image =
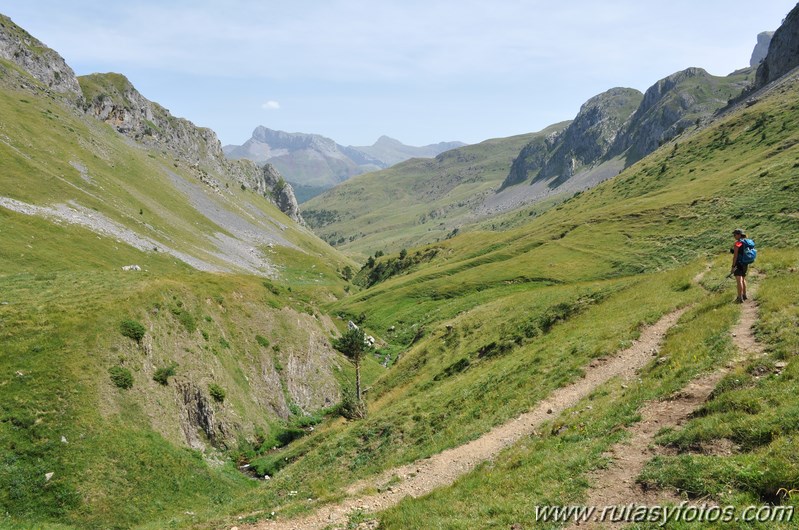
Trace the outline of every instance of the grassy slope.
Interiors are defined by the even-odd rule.
[[[72,200],[144,235],[159,240],[180,251],[192,254],[210,263],[224,266],[207,236],[228,232],[193,207],[187,198],[171,184],[168,172],[174,172],[190,182],[197,182],[196,176],[188,166],[159,151],[136,147],[106,125],[77,115],[75,111],[65,108],[56,100],[13,89],[0,90],[0,169],[0,188],[3,196],[39,205],[61,203]],[[306,230],[297,226],[263,197],[231,184],[223,198],[211,192],[205,193],[218,208],[237,212],[242,205],[262,214],[261,221],[274,227],[276,221],[289,227],[280,235],[310,253],[322,256],[334,266],[340,266],[344,260]],[[11,75],[7,73],[2,82],[7,84]],[[5,68],[14,69],[7,62]]]
[[[795,199],[799,109],[799,87],[793,85],[677,144],[669,145],[597,188],[577,196],[519,228],[502,234],[469,233],[441,243],[437,257],[429,264],[343,300],[333,310],[367,314],[367,326],[384,332],[397,345],[410,346],[394,369],[369,389],[370,417],[364,422],[331,427],[287,449],[282,456],[295,463],[283,469],[255,504],[270,510],[288,501],[283,489],[299,490],[298,498],[333,499],[338,487],[360,477],[454,446],[527,409],[553,388],[576,377],[589,359],[617,350],[635,337],[637,328],[679,305],[694,304],[664,346],[670,362],[648,368],[641,382],[626,390],[610,382],[576,410],[577,414],[564,416],[567,436],[543,434],[511,450],[495,466],[487,465],[450,488],[420,500],[408,500],[383,517],[388,528],[454,527],[498,526],[531,521],[531,508],[538,503],[579,501],[587,485],[584,473],[600,464],[602,451],[624,435],[618,427],[636,420],[636,409],[645,400],[668,394],[697,374],[713,368],[733,354],[728,331],[738,315],[729,292],[713,295],[688,281],[709,257],[715,265],[705,287],[715,287],[727,270],[731,227],[743,225],[763,249],[758,269],[783,270],[797,266],[795,250],[778,251],[775,247],[795,247],[799,238],[799,216]],[[782,315],[762,334],[775,336],[780,322],[791,322],[793,309],[774,309]],[[735,483],[744,499],[765,497],[742,478]],[[775,308],[795,305],[795,296],[782,291]],[[313,505],[304,501],[285,507],[287,513]],[[764,297],[777,292],[766,278]],[[775,434],[776,449],[791,442]],[[745,473],[731,464],[725,468],[728,474]],[[793,475],[784,476],[790,487],[799,485]],[[494,356],[478,355],[487,346]]]
[[[318,305],[343,294],[344,284],[336,270],[347,261],[307,231],[296,226],[261,196],[232,188],[233,200],[213,199],[220,208],[237,209],[237,202],[263,214],[262,222],[286,224],[281,234],[300,250],[277,246],[267,250],[281,277],[268,287],[256,276],[200,273],[163,252],[144,252],[76,226],[55,223],[0,208],[0,514],[0,526],[65,526],[79,528],[124,528],[149,522],[163,528],[175,515],[191,521],[187,511],[206,518],[254,486],[223,453],[187,450],[181,426],[178,384],[192,384],[207,396],[209,383],[219,384],[227,393],[223,403],[210,402],[218,425],[225,428],[216,445],[236,449],[236,432],[252,440],[257,432],[268,438],[284,428],[277,411],[296,404],[285,386],[292,363],[304,363],[313,336],[326,340],[331,326],[316,318]],[[75,201],[143,234],[169,238],[169,245],[217,263],[206,235],[226,231],[201,214],[167,180],[166,169],[193,180],[192,171],[160,152],[139,148],[107,126],[81,116],[46,94],[7,88],[15,79],[27,77],[13,66],[3,62],[0,97],[0,195],[40,205]],[[309,361],[321,380],[351,371],[343,359]],[[146,326],[145,348],[120,334],[120,322],[131,317]],[[108,370],[112,365],[130,369],[134,387],[124,391],[113,386]],[[152,380],[155,370],[177,362],[176,374],[165,387]],[[122,273],[119,267],[133,262],[142,266],[143,273]],[[271,388],[261,374],[274,373],[279,387]],[[258,344],[256,334],[269,339],[269,348]],[[84,166],[89,183],[70,162]],[[367,373],[373,378],[380,372],[371,365]]]
[[[474,205],[480,202],[484,193],[500,184],[506,176],[512,161],[524,145],[537,135],[546,135],[565,126],[561,123],[538,133],[491,140],[445,152],[433,159],[413,159],[388,169],[355,177],[332,190],[310,200],[302,206],[303,214],[323,239],[350,253],[366,255],[379,250],[397,251],[401,248],[418,245],[445,238],[453,229],[472,221],[471,214]],[[327,219],[336,219],[331,223],[320,214],[327,214]]]

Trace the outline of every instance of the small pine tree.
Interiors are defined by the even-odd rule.
[[[355,398],[358,404],[362,403],[361,385],[360,366],[362,357],[367,347],[365,343],[365,336],[363,330],[357,328],[349,330],[339,338],[333,341],[333,346],[339,351],[352,360],[355,366],[356,375],[355,388]]]

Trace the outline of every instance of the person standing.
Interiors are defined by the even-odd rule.
[[[733,234],[735,242],[731,251],[733,255],[732,261],[731,274],[735,277],[737,286],[737,294],[736,303],[741,303],[747,299],[747,293],[746,276],[748,268],[748,263],[743,263],[744,254],[744,250],[746,235],[741,229],[734,229]]]

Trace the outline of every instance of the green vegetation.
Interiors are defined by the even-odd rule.
[[[730,228],[742,225],[758,243],[761,317],[756,330],[768,354],[732,371],[686,427],[662,432],[656,440],[675,454],[651,460],[639,480],[652,487],[681,487],[687,495],[734,503],[797,502],[785,493],[799,488],[797,387],[799,228],[796,169],[799,165],[799,87],[785,87],[654,153],[595,189],[502,217],[484,231],[458,231],[477,195],[504,179],[513,152],[533,135],[469,146],[427,161],[412,161],[384,173],[388,193],[355,179],[329,195],[360,193],[363,201],[397,206],[398,212],[367,218],[326,202],[322,232],[348,250],[372,255],[349,285],[342,276],[356,265],[290,222],[263,199],[234,185],[209,195],[212,206],[232,211],[243,205],[267,224],[285,223],[285,244],[260,247],[273,268],[273,280],[240,272],[201,273],[162,251],[140,250],[79,227],[0,209],[0,455],[0,525],[15,527],[112,528],[229,527],[243,513],[290,515],[338,500],[352,483],[470,441],[537,405],[554,390],[582,377],[587,365],[632,344],[642,328],[679,307],[687,310],[668,334],[659,357],[628,382],[610,380],[570,410],[448,487],[416,500],[409,498],[379,516],[385,528],[441,528],[507,527],[530,522],[535,504],[584,503],[591,473],[607,464],[606,450],[624,440],[646,402],[667,397],[694,378],[736,358],[729,332],[740,314],[730,291],[714,291],[727,271]],[[156,149],[134,149],[107,126],[80,117],[55,100],[11,86],[0,92],[0,117],[6,141],[0,142],[0,183],[4,196],[41,206],[71,200],[155,239],[167,233],[176,250],[222,266],[209,240],[229,236],[173,185],[173,175],[192,183],[199,175]],[[93,98],[113,89],[114,77],[82,80]],[[378,337],[375,351],[364,349],[364,334]],[[348,318],[360,324],[360,333],[343,333]],[[711,262],[712,266],[700,286],[692,279]],[[120,271],[128,262],[142,265],[138,273]],[[733,446],[729,454],[713,454],[713,446]],[[334,335],[336,345],[355,362],[330,350]],[[440,178],[424,181],[432,165]]]
[[[761,313],[757,329],[758,338],[766,345],[767,354],[737,368],[722,380],[708,401],[682,430],[662,432],[658,439],[659,444],[673,447],[680,453],[675,456],[661,457],[651,460],[641,479],[649,485],[678,487],[696,498],[708,495],[735,504],[753,504],[788,501],[788,492],[799,485],[799,460],[796,453],[795,439],[799,432],[799,424],[795,420],[799,411],[795,397],[798,391],[796,354],[799,350],[799,302],[795,295],[799,286],[799,277],[796,272],[799,255],[796,251],[775,254],[769,261],[766,275],[757,295]],[[735,449],[717,454],[712,450],[725,444]]]
[[[311,315],[321,312],[317,304],[342,296],[345,283],[336,272],[349,262],[256,194],[241,194],[234,188],[228,197],[208,192],[211,203],[225,211],[250,208],[252,218],[265,219],[268,226],[287,224],[280,234],[292,250],[264,249],[264,256],[274,257],[277,295],[265,290],[261,276],[199,272],[163,251],[138,250],[112,236],[106,237],[78,226],[0,208],[0,327],[0,448],[0,527],[126,528],[145,525],[157,528],[190,524],[229,512],[223,509],[256,485],[237,470],[227,451],[239,437],[254,440],[257,431],[282,420],[277,412],[288,408],[284,393],[259,382],[273,366],[272,352],[260,352],[252,337],[266,335],[281,343],[284,357],[314,374],[312,383],[284,370],[280,377],[287,382],[289,400],[306,394],[309,414],[328,405],[325,400],[337,398],[335,363],[348,364],[341,356],[303,356],[308,344],[317,339],[323,352],[329,331]],[[167,234],[175,250],[223,267],[211,237],[227,237],[226,229],[205,217],[173,183],[173,178],[198,183],[194,168],[173,166],[173,157],[155,149],[134,147],[111,128],[61,105],[60,99],[18,88],[15,78],[1,74],[0,117],[5,140],[0,143],[0,186],[2,196],[35,205],[52,206],[72,202],[157,241]],[[205,453],[189,449],[187,435],[175,419],[194,412],[208,395],[209,371],[213,372],[213,382],[225,391],[224,407],[217,407],[212,425],[188,424],[189,434],[206,447]],[[0,59],[0,71],[27,75]],[[123,273],[121,266],[138,263],[143,270]],[[231,348],[220,348],[218,338],[225,337]],[[312,277],[304,274],[316,265]]]
[[[412,159],[382,171],[353,177],[342,184],[304,203],[301,208],[304,217],[321,237],[338,248],[355,254],[367,256],[378,250],[397,252],[401,249],[445,239],[453,230],[472,219],[474,206],[482,200],[481,195],[489,189],[498,187],[507,175],[513,160],[524,145],[537,136],[544,137],[564,127],[564,123],[552,126],[538,133],[491,140],[445,152],[432,159]]]
[[[799,236],[799,212],[793,199],[796,134],[789,125],[799,122],[797,87],[732,114],[680,143],[677,150],[670,144],[609,181],[524,220],[505,232],[467,232],[432,246],[409,250],[408,256],[434,248],[440,250],[430,261],[391,277],[331,305],[331,311],[349,318],[364,314],[364,328],[379,331],[389,348],[402,352],[399,361],[364,393],[370,416],[362,421],[324,427],[278,452],[285,464],[259,500],[284,515],[311,508],[314,504],[280,497],[281,488],[299,490],[298,496],[332,500],[349,483],[469,441],[535,405],[555,388],[577,379],[590,360],[611,354],[635,340],[638,329],[676,307],[692,306],[669,335],[660,356],[666,361],[646,367],[640,380],[625,386],[612,381],[534,436],[449,487],[421,499],[406,500],[380,517],[387,528],[440,527],[469,528],[475,521],[500,527],[531,520],[532,505],[582,502],[588,483],[588,473],[604,464],[603,452],[626,436],[623,428],[638,420],[637,411],[646,401],[670,395],[696,376],[715,369],[735,356],[728,331],[739,315],[730,292],[712,292],[727,271],[730,227],[743,224],[764,250],[755,269],[766,273],[761,296],[765,304],[773,274],[799,266],[795,252],[787,250]],[[780,285],[783,298],[773,304],[785,312],[779,321],[765,313],[760,329],[782,330],[796,318],[789,309],[790,288]],[[749,418],[756,409],[772,418],[781,417],[757,394],[737,414]],[[788,446],[791,435],[766,423],[776,451]],[[645,480],[670,485],[669,477],[691,477],[687,470],[676,468]],[[710,258],[714,267],[700,288],[690,281]],[[786,459],[781,487],[797,487]],[[781,355],[791,357],[796,349],[781,346]],[[776,485],[771,479],[756,493]],[[756,124],[766,128],[766,142]],[[790,124],[784,129],[776,116]],[[755,462],[765,467],[765,456]]]
[[[119,366],[115,366],[108,369],[111,380],[115,386],[121,389],[130,389],[133,385],[133,376],[129,369]]]
[[[224,400],[226,395],[226,391],[222,387],[215,383],[211,383],[208,387],[210,396],[217,402],[221,404]]]
[[[152,379],[162,385],[168,385],[168,378],[175,375],[177,366],[175,362],[168,365],[158,368],[155,372]]]
[[[122,335],[130,338],[136,341],[137,343],[141,341],[146,332],[145,327],[139,322],[129,319],[121,321],[120,328]]]
[[[345,400],[345,408],[344,412],[346,416],[351,419],[359,419],[365,417],[366,413],[366,409],[363,404],[361,388],[361,366],[362,358],[369,348],[365,343],[366,339],[363,330],[359,328],[353,328],[348,330],[340,337],[333,341],[333,347],[352,360],[355,370],[354,403],[349,399]]]

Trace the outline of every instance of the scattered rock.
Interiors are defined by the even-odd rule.
[[[25,375],[25,373],[19,370],[15,372],[15,375],[18,377],[24,377]]]
[[[127,265],[122,267],[123,272],[124,271],[140,271],[142,270],[140,266],[135,264],[133,265]]]
[[[0,305],[9,305],[9,302],[7,301],[2,301],[1,303],[0,301]]]
[[[553,412],[554,411],[550,408],[547,409],[547,414],[552,414]]]
[[[45,478],[46,482],[50,481],[53,476],[54,476],[54,472],[49,472],[45,474]]]
[[[62,435],[61,438],[61,443],[66,444],[68,444],[67,438],[66,437]]]

